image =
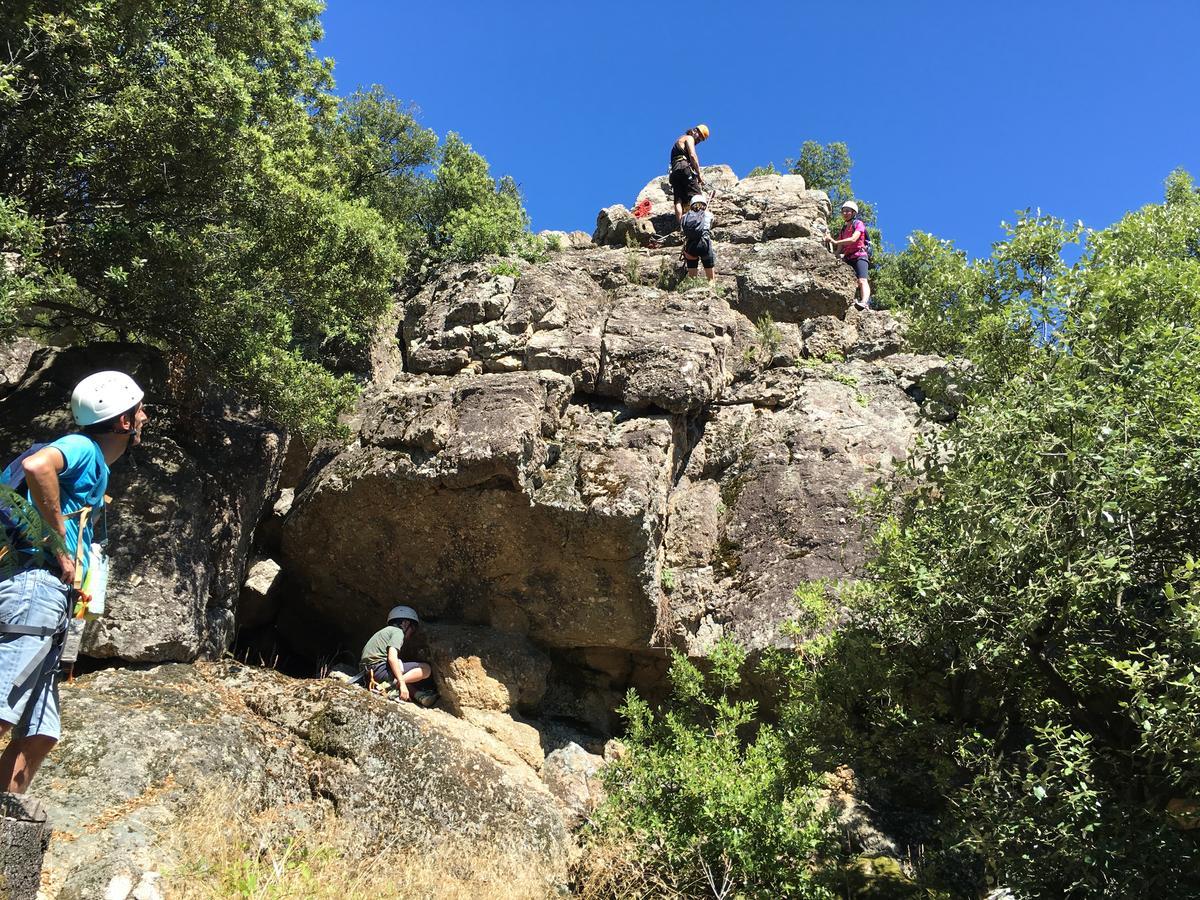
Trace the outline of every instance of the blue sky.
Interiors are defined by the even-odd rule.
[[[664,3],[451,2],[415,5],[391,0],[329,0],[321,53],[334,58],[339,93],[376,83],[420,108],[420,121],[440,134],[454,129],[488,159],[494,175],[511,174],[522,188],[535,229],[593,229],[597,210],[616,201],[631,205],[638,189],[665,169],[670,142],[683,130],[701,120],[714,131],[699,153],[703,164],[728,163],[742,177],[754,166],[796,155],[803,140],[845,141],[852,151],[854,191],[875,203],[886,242],[897,245],[914,229],[931,231],[976,255],[985,254],[1015,210],[1030,206],[1099,228],[1128,210],[1161,199],[1162,180],[1180,164],[1200,179],[1200,117],[1196,113],[1196,40],[1200,30],[1200,2],[1179,0],[996,2]]]

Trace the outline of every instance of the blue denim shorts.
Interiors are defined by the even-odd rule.
[[[58,739],[61,731],[57,677],[62,635],[49,636],[0,634],[0,720],[14,726],[14,736],[41,735]],[[0,623],[64,627],[70,612],[69,588],[53,572],[29,567],[0,582]],[[53,644],[43,662],[17,684],[17,679],[48,640]]]

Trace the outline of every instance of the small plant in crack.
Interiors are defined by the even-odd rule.
[[[676,574],[674,569],[667,567],[662,570],[661,575],[661,585],[664,591],[671,592],[675,590],[676,586]]]
[[[782,344],[783,335],[769,313],[764,313],[755,321],[754,348],[747,348],[743,358],[748,362],[770,363],[776,356]]]
[[[630,284],[641,285],[640,256],[638,242],[631,232],[626,235],[626,244],[625,275]]]

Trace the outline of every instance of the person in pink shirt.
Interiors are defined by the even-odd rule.
[[[831,248],[836,252],[840,252],[844,261],[848,263],[855,271],[859,286],[859,298],[854,305],[861,310],[869,310],[871,293],[868,278],[869,251],[866,225],[858,215],[858,206],[853,200],[847,200],[840,208],[845,225],[837,239],[830,238]]]

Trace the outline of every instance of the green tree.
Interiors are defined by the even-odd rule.
[[[8,39],[0,50],[0,248],[6,261],[0,276],[0,328],[22,327],[91,339],[116,337],[157,344],[197,369],[241,387],[275,419],[310,433],[328,432],[356,393],[352,378],[335,374],[346,349],[364,341],[413,263],[537,249],[514,183],[490,179],[485,161],[454,134],[441,146],[407,109],[375,87],[340,100],[332,94],[331,63],[316,56],[321,4],[315,0],[265,0],[252,10],[228,0],[199,0],[185,8],[160,0],[145,3],[19,0],[0,8],[0,28]]]
[[[17,255],[16,280],[7,276],[5,308],[10,325],[21,306],[26,325],[54,330],[68,327],[85,337],[118,336],[157,343],[247,389],[272,415],[306,430],[328,429],[352,392],[350,385],[327,370],[325,349],[336,340],[357,341],[386,304],[403,259],[383,218],[355,196],[317,140],[318,122],[336,116],[328,63],[314,55],[320,5],[312,0],[269,0],[249,15],[241,4],[206,0],[182,10],[170,2],[47,3],[42,0],[19,0],[0,11],[0,28],[9,38],[3,51],[0,129],[0,193],[6,208],[5,251]],[[13,214],[28,220],[14,233]]]
[[[842,203],[848,200],[855,200],[859,207],[859,215],[867,225],[875,225],[876,217],[873,205],[869,202],[855,197],[850,180],[853,163],[846,143],[838,141],[823,145],[816,141],[811,140],[803,142],[799,158],[786,160],[786,167],[791,173],[803,176],[809,189],[823,190],[828,194],[832,208],[831,226],[840,229],[841,217],[839,213]]]
[[[1033,348],[916,458],[904,487],[887,497],[868,584],[851,598],[852,619],[826,655],[833,685],[797,712],[823,721],[846,720],[844,752],[867,753],[882,767],[887,756],[936,789],[945,842],[931,858],[949,859],[967,849],[993,880],[1029,897],[1192,897],[1200,890],[1200,852],[1191,812],[1200,790],[1200,571],[1194,558],[1200,529],[1200,201],[1173,175],[1165,203],[1134,212],[1109,229],[1090,235],[1078,266],[1067,268],[1056,259],[1064,226],[1032,217],[1028,234],[1016,234],[977,273],[987,302],[1051,311],[1057,318],[1050,333],[1027,331]],[[922,251],[953,272],[946,247],[928,246]]]
[[[425,250],[425,237],[418,220],[425,202],[429,171],[438,158],[438,140],[435,132],[418,125],[415,109],[404,106],[377,85],[368,90],[357,91],[338,103],[336,116],[319,117],[315,121],[322,139],[327,145],[330,163],[329,177],[335,181],[344,177],[347,192],[351,197],[362,198],[381,214],[391,228],[407,258],[419,257]]]
[[[908,341],[918,351],[968,359],[974,364],[970,380],[977,388],[991,389],[1019,370],[1039,345],[1051,342],[1066,312],[1063,292],[1072,289],[1073,270],[1062,260],[1064,246],[1080,242],[1084,228],[1028,209],[1019,214],[1015,223],[1002,223],[1007,236],[993,245],[991,257],[971,262],[949,242],[919,231],[910,236],[904,251],[883,257],[873,279],[884,306],[902,313],[908,320]]]
[[[456,134],[450,133],[441,148],[435,169],[417,218],[425,234],[430,255],[436,260],[472,260],[491,253],[503,255],[520,250],[528,239],[529,220],[522,206],[519,190],[512,178],[492,179],[487,162]]]

